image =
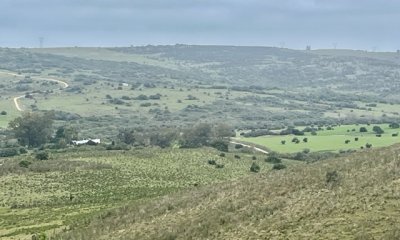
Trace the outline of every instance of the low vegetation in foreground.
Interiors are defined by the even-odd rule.
[[[253,153],[223,153],[211,148],[187,149],[171,149],[149,148],[130,150],[107,150],[102,146],[89,146],[70,149],[34,153],[30,153],[11,158],[4,159],[0,171],[0,239],[24,239],[34,234],[44,233],[49,236],[67,229],[69,225],[79,225],[87,222],[92,215],[130,203],[134,205],[141,204],[159,196],[186,189],[200,188],[228,180],[236,179],[251,174],[250,167],[254,162],[260,166],[259,173],[270,171],[273,165],[265,161],[265,155]]]
[[[96,216],[84,226],[77,224],[70,231],[58,234],[54,239],[230,239],[383,239],[394,240],[400,238],[399,190],[400,186],[400,147],[398,145],[387,148],[368,150],[345,157],[299,166],[295,166],[282,170],[250,175],[237,180],[201,187],[138,203],[132,203]]]

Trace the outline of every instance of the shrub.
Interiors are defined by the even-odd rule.
[[[221,157],[225,157],[225,153],[220,153],[219,156]]]
[[[368,132],[367,128],[365,127],[360,127],[359,132]]]
[[[286,168],[286,165],[285,165],[281,163],[277,163],[273,165],[272,169],[275,170],[281,170]]]
[[[306,154],[310,153],[310,149],[306,148],[305,149],[304,148],[302,152],[305,154]]]
[[[380,126],[374,126],[373,129],[374,132],[379,135],[379,134],[383,134],[384,132]]]
[[[224,164],[217,164],[214,166],[218,169],[220,169],[224,168]]]
[[[49,159],[49,155],[48,152],[42,151],[40,152],[38,152],[35,157],[37,160],[47,160]]]
[[[303,138],[303,142],[306,143],[308,142],[308,138]]]
[[[331,187],[336,186],[339,182],[339,175],[337,171],[335,170],[333,171],[329,171],[326,173],[325,180],[327,185]]]
[[[212,165],[216,165],[217,164],[215,160],[208,160],[208,164]]]
[[[265,160],[266,162],[276,164],[276,163],[280,163],[282,162],[281,159],[275,156],[268,156]]]
[[[398,135],[398,133],[394,133],[393,132],[392,137],[397,137]]]
[[[389,127],[394,129],[399,128],[400,128],[400,124],[398,123],[393,123],[389,124]]]
[[[21,167],[28,168],[31,163],[32,162],[30,162],[26,160],[23,160],[19,162],[19,166]]]
[[[150,107],[151,105],[151,103],[142,103],[141,102],[140,107]]]
[[[282,140],[281,143],[283,145],[285,145],[286,141],[284,140]]]
[[[241,144],[236,144],[235,147],[235,149],[238,149],[243,148],[243,145]]]
[[[313,136],[317,135],[317,132],[316,131],[312,131],[311,134]]]
[[[10,148],[6,149],[2,149],[0,152],[0,157],[10,157],[18,155],[20,153],[16,150],[18,149],[13,148]]]
[[[228,146],[229,146],[228,142],[227,142],[223,140],[217,140],[213,141],[210,145],[212,147],[220,151],[224,152],[228,152]]]
[[[7,112],[5,111],[1,111],[0,115],[1,114],[2,115],[7,115]]]
[[[256,156],[252,156],[252,160],[256,160],[257,159]]]
[[[24,148],[20,148],[19,151],[20,154],[26,154],[28,151]]]
[[[351,143],[350,142],[350,140],[345,140],[345,144]]]
[[[373,147],[371,146],[373,145],[368,143],[364,146],[369,149],[369,148]]]
[[[250,168],[250,171],[253,172],[258,173],[260,171],[260,167],[257,163],[253,162]]]
[[[376,134],[376,137],[381,137],[383,135],[379,134]]]
[[[360,139],[357,137],[353,139],[355,140],[353,141],[358,141]]]

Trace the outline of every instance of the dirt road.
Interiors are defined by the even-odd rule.
[[[31,79],[36,80],[40,80],[56,82],[61,85],[62,85],[63,88],[67,88],[69,86],[68,83],[64,82],[64,81],[52,78],[51,78],[32,76]],[[13,101],[15,106],[18,111],[23,111],[18,102],[19,99],[25,97],[25,95],[21,96],[18,96],[13,98]],[[0,71],[0,74],[4,74],[12,76],[21,77],[25,76],[16,73]]]

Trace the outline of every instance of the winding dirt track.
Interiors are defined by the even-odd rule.
[[[268,154],[268,151],[262,149],[254,146],[249,145],[239,142],[231,141],[232,144],[240,144],[244,146],[245,147],[247,147],[255,150],[256,151],[266,154]]]
[[[69,86],[68,83],[64,82],[64,81],[52,78],[40,77],[32,76],[31,79],[36,80],[40,80],[56,82],[62,85],[63,88],[67,88]],[[15,106],[18,111],[23,111],[18,102],[19,99],[25,97],[25,95],[21,95],[23,96],[18,96],[13,98],[13,101]],[[21,75],[16,73],[0,71],[0,74],[4,74],[18,77],[22,77],[25,75]]]

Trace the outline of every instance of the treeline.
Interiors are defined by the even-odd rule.
[[[192,148],[207,146],[215,147],[221,151],[227,151],[228,148],[229,138],[235,135],[234,129],[226,124],[219,124],[213,125],[209,123],[199,123],[191,127],[179,129],[169,128],[161,128],[150,130],[138,128],[135,129],[127,128],[120,129],[119,133],[113,142],[115,146],[123,145],[128,146],[157,146],[163,148],[169,147]]]

